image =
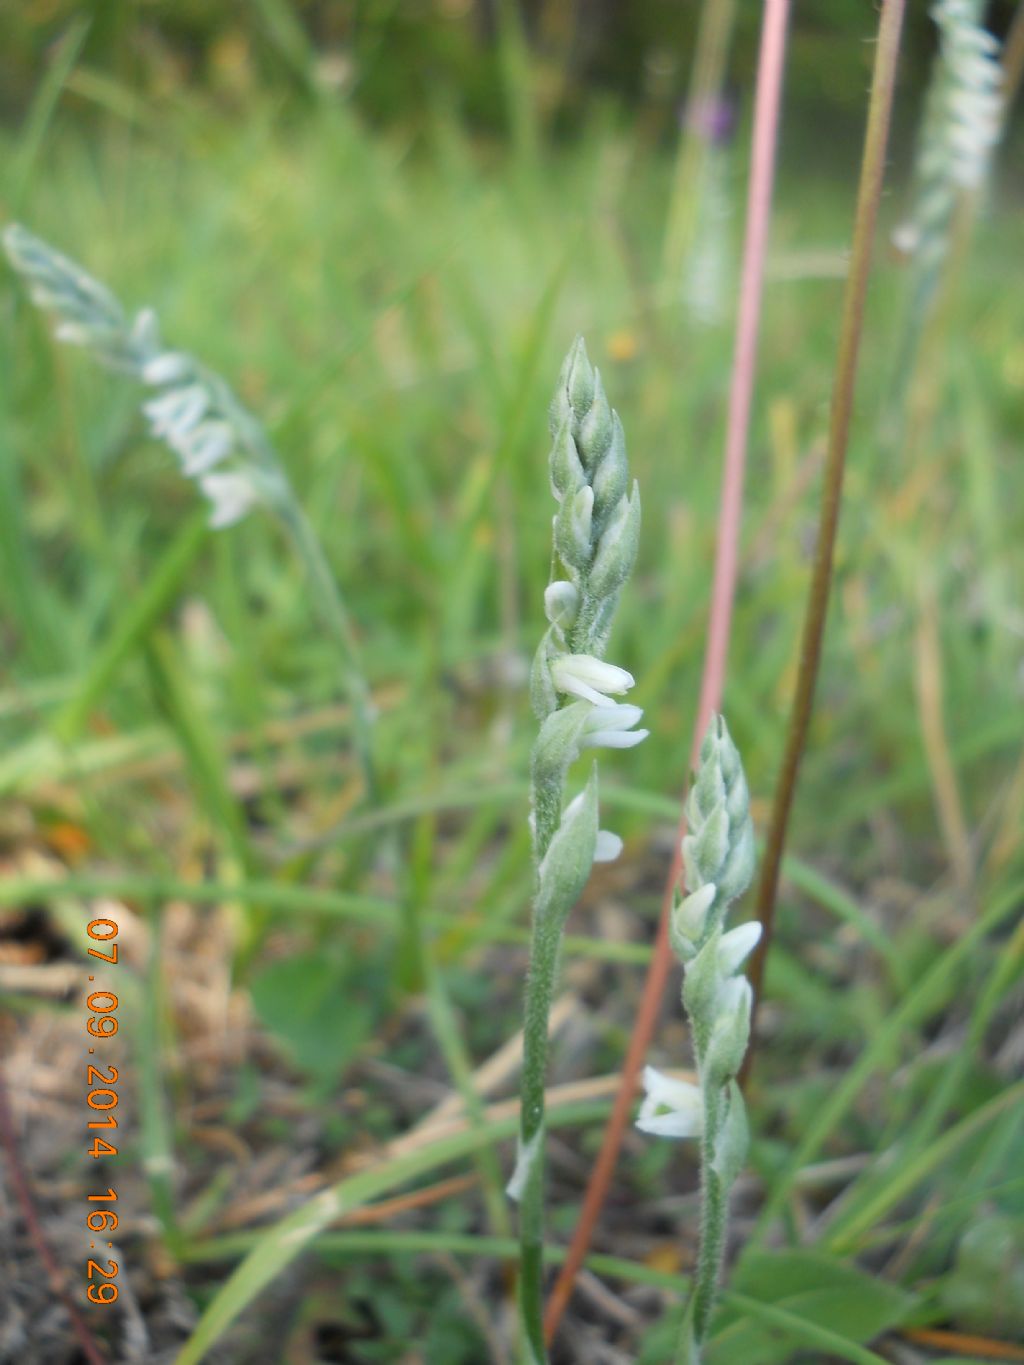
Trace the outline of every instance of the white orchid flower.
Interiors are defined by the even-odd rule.
[[[621,694],[633,687],[635,680],[628,671],[590,655],[580,654],[559,655],[551,664],[551,673],[556,691],[580,697],[599,707],[609,706],[609,694]]]
[[[700,1137],[703,1127],[703,1101],[700,1087],[691,1082],[672,1078],[650,1066],[645,1066],[643,1076],[645,1095],[636,1123],[637,1128],[648,1134],[674,1138]]]

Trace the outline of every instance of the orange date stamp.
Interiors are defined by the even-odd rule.
[[[86,1064],[88,1154],[97,1161],[118,1155],[117,1139],[118,1069],[108,1063],[102,1064],[102,1049],[98,1057],[97,1048],[118,1033],[118,996],[108,989],[90,990],[86,1000],[86,1032],[89,1037],[88,1055],[97,1059]],[[97,1259],[89,1258],[86,1264],[86,1297],[94,1304],[110,1305],[117,1300],[120,1291],[116,1281],[119,1269],[118,1261],[103,1257],[101,1249]],[[103,1239],[118,1228],[119,1216],[110,1205],[116,1204],[118,1196],[112,1184],[102,1193],[87,1195],[89,1209],[85,1221],[92,1239],[88,1244],[91,1251],[99,1251],[100,1245],[95,1238]],[[94,945],[88,948],[89,955],[115,967],[118,961],[117,924],[112,919],[98,918],[87,924],[87,935]],[[113,1241],[106,1241],[106,1248],[113,1249]]]

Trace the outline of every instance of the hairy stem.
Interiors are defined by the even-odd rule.
[[[748,973],[754,992],[754,1011],[760,998],[765,962],[772,938],[780,867],[791,808],[812,711],[828,607],[846,453],[848,447],[867,289],[878,206],[881,195],[905,0],[883,0],[876,50],[866,134],[855,217],[850,269],[844,297],[817,542],[801,642],[799,669],[781,769],[774,795],[755,908],[764,930]],[[754,1032],[740,1080],[748,1077],[754,1053]]]
[[[543,1326],[544,1148],[546,1078],[548,1053],[548,1021],[557,977],[561,931],[560,917],[550,914],[535,914],[531,933],[530,964],[525,1003],[520,1122],[520,1152],[522,1184],[518,1192],[520,1257],[519,1299],[521,1318],[531,1358],[541,1363],[546,1360]]]
[[[724,1093],[720,1087],[704,1087],[704,1127],[701,1143],[701,1201],[700,1240],[696,1273],[692,1289],[692,1312],[688,1311],[684,1319],[683,1333],[688,1337],[691,1330],[698,1346],[705,1337],[713,1308],[725,1250],[725,1235],[727,1216],[727,1192],[713,1166],[714,1157],[722,1115]],[[680,1342],[681,1363],[684,1343]]]

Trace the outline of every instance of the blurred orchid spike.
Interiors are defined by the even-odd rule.
[[[33,302],[56,317],[55,338],[90,350],[102,365],[129,375],[157,393],[141,405],[153,435],[171,448],[185,477],[196,481],[211,504],[210,526],[216,530],[239,522],[256,504],[265,503],[286,512],[290,497],[282,468],[256,420],[246,412],[225,382],[189,355],[163,346],[155,313],[146,307],[131,320],[109,289],[22,226],[13,223],[2,236],[10,263],[26,282]]]

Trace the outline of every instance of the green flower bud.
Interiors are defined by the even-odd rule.
[[[602,385],[599,373],[596,369],[593,373],[593,395],[591,405],[579,424],[578,435],[578,448],[584,468],[592,478],[611,445],[613,436],[612,412]]]
[[[734,1184],[744,1166],[749,1146],[749,1127],[743,1097],[735,1080],[731,1080],[728,1086],[727,1097],[728,1105],[725,1117],[716,1138],[711,1165],[723,1187],[727,1190]]]
[[[724,865],[730,849],[730,827],[727,813],[724,806],[718,806],[695,832],[687,835],[683,842],[684,859],[686,864],[688,889],[695,891],[708,882],[715,882]]]
[[[558,553],[564,563],[572,569],[583,571],[589,567],[592,555],[591,531],[592,527],[593,491],[589,485],[584,485],[574,496],[565,498],[560,507],[555,524],[555,542]]]
[[[576,619],[579,611],[579,592],[573,584],[566,580],[555,580],[547,586],[544,599],[546,615],[550,623],[564,630],[572,626]]]
[[[686,807],[689,832],[683,844],[687,888],[693,892],[706,882],[714,882],[718,890],[717,911],[723,917],[728,904],[746,889],[752,876],[754,860],[754,845],[748,788],[738,753],[722,717],[713,715],[701,746],[701,762],[692,784]]]
[[[538,887],[534,911],[538,918],[551,916],[562,923],[578,899],[589,877],[593,864],[598,832],[598,800],[596,764],[585,789],[566,807],[559,825],[538,868]]]
[[[695,1033],[706,1039],[709,1034],[716,1015],[716,1002],[721,984],[721,974],[718,962],[718,943],[721,936],[720,930],[715,929],[696,955],[686,966],[683,982],[682,997],[684,1005],[693,1025]]]
[[[687,805],[688,820],[692,828],[707,819],[718,806],[725,804],[727,793],[723,774],[719,764],[711,762],[703,762],[698,770],[692,785]]]
[[[531,705],[537,719],[543,721],[558,705],[558,697],[551,674],[551,658],[554,645],[552,625],[545,634],[533,658],[530,676],[530,691]]]
[[[601,536],[588,581],[589,592],[597,599],[616,593],[629,576],[635,563],[639,542],[640,520],[640,501],[638,487],[635,483],[629,499],[621,498]]]
[[[589,702],[581,701],[550,713],[542,723],[531,757],[531,775],[535,785],[546,784],[556,777],[561,781],[570,764],[579,756],[583,731],[593,709]]]
[[[611,415],[612,432],[608,449],[595,468],[592,480],[595,496],[595,515],[599,521],[603,521],[617,505],[626,492],[628,485],[628,464],[623,429],[617,414],[613,411]]]
[[[728,857],[717,879],[717,888],[724,904],[730,902],[744,893],[749,885],[752,877],[755,861],[755,849],[752,823],[748,818],[741,827],[739,835],[733,840]]]
[[[676,956],[684,963],[691,961],[696,955],[706,929],[708,917],[716,896],[716,889],[714,883],[708,883],[692,894],[685,897],[677,896],[670,920],[669,929],[671,945]]]
[[[704,1058],[704,1074],[709,1084],[723,1085],[738,1074],[749,1042],[752,992],[749,982],[743,977],[732,977],[719,987],[717,1003],[718,1012],[713,1022]]]
[[[549,464],[553,493],[560,503],[567,494],[572,495],[586,483],[586,478],[571,430],[571,415],[567,416],[557,431],[549,460]]]
[[[577,335],[563,363],[549,413],[549,424],[553,435],[568,418],[573,434],[578,434],[579,425],[591,406],[594,392],[594,373],[587,356],[582,336]]]
[[[583,337],[579,334],[575,340],[567,358],[567,367],[565,383],[565,390],[577,423],[581,423],[594,400],[595,386],[595,372],[589,361]]]

